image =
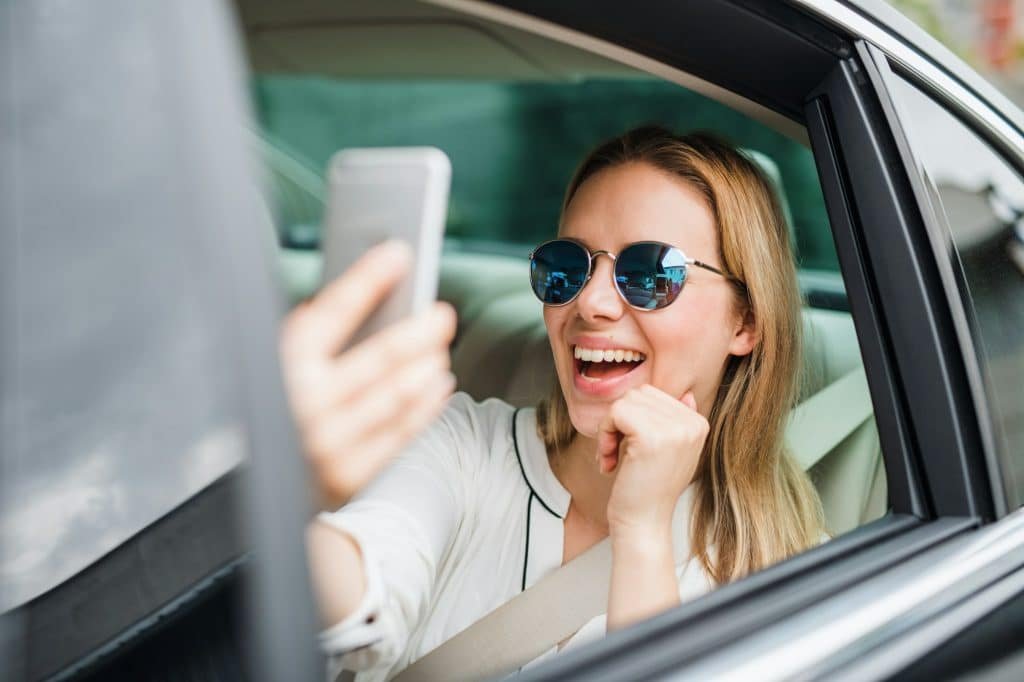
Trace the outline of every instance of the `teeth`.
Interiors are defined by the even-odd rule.
[[[589,362],[631,362],[644,360],[645,356],[641,353],[629,350],[620,349],[608,350],[588,349],[577,346],[574,349],[574,358]]]

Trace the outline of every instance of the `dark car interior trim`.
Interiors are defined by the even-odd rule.
[[[803,104],[806,93],[825,77],[839,53],[846,54],[851,48],[842,37],[804,15],[794,26],[803,32],[792,32],[790,23],[784,28],[770,17],[787,9],[781,7],[765,14],[765,9],[753,10],[755,3],[720,1],[695,3],[668,3],[651,0],[629,3],[606,0],[551,3],[544,0],[501,0],[493,4],[534,16],[602,39],[715,83],[798,121],[803,120]],[[750,69],[750,55],[772,55],[773,59],[758,59],[759,69]]]
[[[567,651],[547,664],[521,674],[520,679],[531,682],[543,680],[592,680],[647,679],[667,672],[767,627],[842,590],[894,566],[976,526],[975,519],[943,519],[925,524],[906,516],[887,516],[810,551],[764,570],[744,580],[722,586],[709,595],[627,629],[609,633],[602,641],[575,651]]]
[[[1002,517],[1008,512],[1006,478],[997,451],[997,439],[993,431],[987,396],[974,340],[961,294],[963,283],[959,281],[958,273],[949,260],[949,229],[933,209],[933,200],[927,187],[929,181],[923,174],[923,167],[913,152],[893,97],[894,83],[888,60],[881,51],[864,43],[857,43],[858,53],[871,79],[903,162],[914,197],[921,210],[922,222],[932,250],[934,261],[950,316],[950,320],[960,347],[960,358],[972,399],[970,403],[974,410],[972,423],[978,427],[977,437],[983,446],[974,451],[980,456],[972,458],[988,473],[989,489],[995,516]]]
[[[110,643],[119,641],[121,648],[146,635],[161,622],[151,617],[184,595],[195,594],[200,584],[218,574],[244,554],[245,544],[239,522],[240,474],[232,471],[70,579],[16,609],[24,622],[27,645],[25,656],[27,678],[37,679],[64,674],[77,674],[102,661]]]
[[[900,158],[864,67],[846,59],[819,91],[835,124],[846,167],[859,170],[844,177],[855,211],[864,256],[877,292],[877,305],[882,312],[903,394],[901,413],[907,415],[914,463],[921,473],[930,509],[933,515],[994,518],[994,508],[983,465],[972,454],[983,450],[972,404],[973,400],[959,347],[953,347],[954,325],[944,305],[945,293],[931,253],[921,238],[925,229],[907,177],[885,159]]]
[[[903,405],[905,399],[893,366],[891,343],[881,315],[878,293],[868,272],[861,235],[855,228],[855,207],[849,192],[848,164],[836,139],[835,122],[826,104],[827,98],[822,95],[813,98],[808,105],[808,128],[818,163],[818,170],[853,319],[869,384],[882,453],[885,462],[890,505],[894,511],[924,518],[931,515],[931,507],[921,486],[918,468],[911,455],[910,438]]]

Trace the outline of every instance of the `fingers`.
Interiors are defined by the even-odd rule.
[[[338,507],[349,499],[400,453],[403,447],[431,423],[443,410],[455,387],[454,377],[446,371],[440,372],[443,363],[436,361],[426,370],[409,374],[398,383],[384,388],[352,404],[350,409],[341,409],[317,422],[315,427],[306,428],[308,439],[305,444],[325,498]],[[440,378],[424,378],[432,373]]]
[[[692,391],[688,391],[682,398],[681,401],[688,407],[695,412],[698,412],[696,401]]]
[[[655,408],[661,412],[661,407],[652,404],[652,398],[636,390],[632,390],[613,404],[599,425],[597,437],[597,459],[601,473],[610,473],[618,466],[620,455],[620,448],[625,438],[637,435],[649,421],[649,413]]]
[[[698,411],[693,391],[688,391],[680,401],[650,384],[629,391],[611,406],[598,428],[596,455],[600,471],[607,474],[618,466],[621,457],[628,455],[640,440],[645,443],[644,450],[658,451],[674,440],[702,439],[707,431],[707,421]],[[623,444],[629,445],[624,453]]]
[[[359,441],[377,430],[397,427],[404,418],[404,411],[413,404],[424,390],[436,386],[447,386],[449,395],[454,384],[448,371],[449,361],[447,352],[442,351],[426,357],[392,372],[387,376],[375,382],[356,400],[341,401],[316,420],[309,437],[311,449],[322,452],[342,452],[348,444]]]
[[[396,323],[366,339],[347,351],[334,365],[330,372],[337,377],[336,383],[341,393],[338,397],[359,392],[370,382],[379,381],[383,368],[402,366],[425,354],[441,349],[446,351],[454,337],[456,325],[456,314],[451,304],[438,302],[428,311]]]
[[[362,256],[345,273],[328,284],[312,299],[295,310],[286,321],[282,350],[290,357],[304,358],[319,357],[333,357],[408,271],[412,258],[411,248],[405,242],[389,241],[375,247]]]
[[[406,445],[440,415],[446,405],[454,387],[454,383],[449,384],[439,384],[431,388],[423,398],[406,407],[400,422],[380,430],[372,437],[366,440],[361,456],[368,461],[378,461],[382,466],[399,454]],[[371,475],[377,472],[372,470]]]
[[[292,392],[295,396],[295,412],[300,422],[306,422],[337,409],[340,404],[353,400],[378,387],[387,387],[416,366],[427,362],[430,357],[437,356],[445,358],[444,371],[448,370],[448,348],[455,331],[455,312],[447,303],[438,303],[430,310],[394,324],[366,339],[328,363],[295,368],[291,372],[294,385]]]

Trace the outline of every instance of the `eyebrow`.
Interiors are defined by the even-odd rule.
[[[581,238],[575,237],[562,236],[558,238],[571,240],[581,244],[585,247],[590,251],[594,250],[591,245],[585,240]]]

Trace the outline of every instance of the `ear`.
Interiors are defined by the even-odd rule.
[[[760,330],[755,316],[752,310],[748,307],[741,317],[737,320],[728,349],[729,354],[737,356],[744,356],[749,355],[760,340]]]

